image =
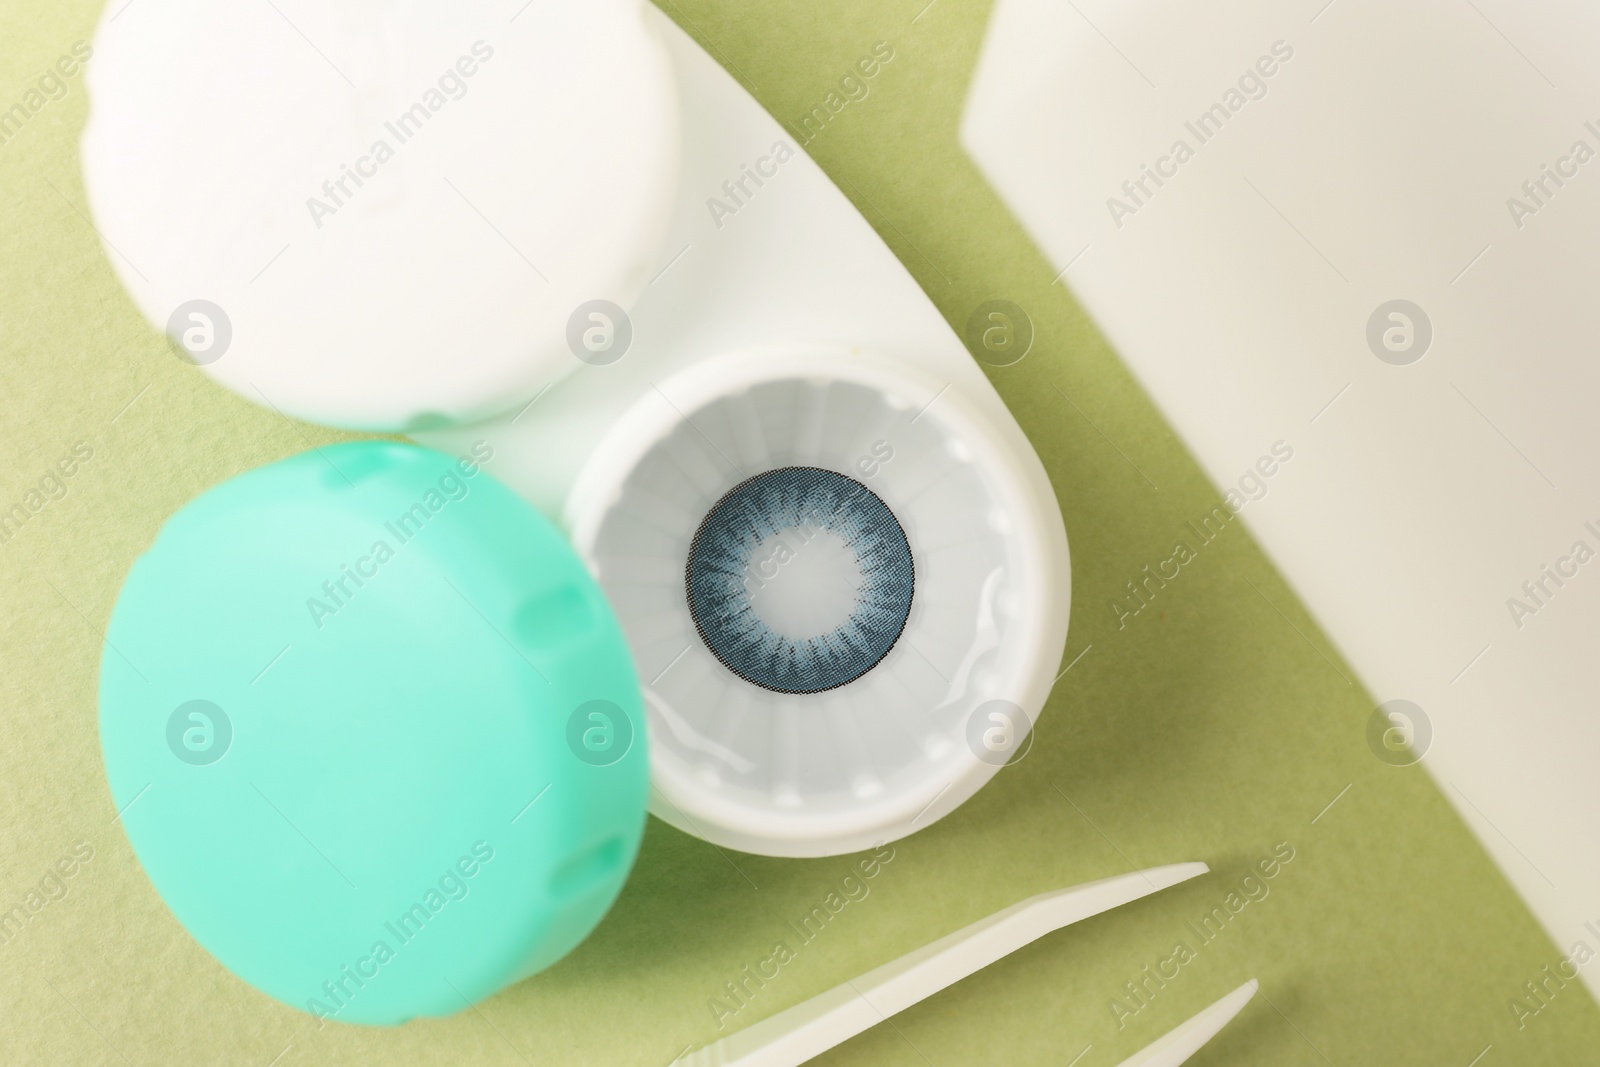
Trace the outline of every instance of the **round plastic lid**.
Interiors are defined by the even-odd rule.
[[[649,764],[639,690],[617,622],[579,560],[553,526],[484,470],[494,452],[484,444],[459,458],[401,444],[370,442],[319,449],[242,475],[204,494],[172,517],[129,574],[110,621],[101,665],[100,724],[107,775],[124,830],[156,889],[185,928],[234,974],[288,1005],[340,1021],[381,1024],[452,1013],[556,961],[586,936],[612,904],[636,855],[645,820]]]
[[[645,22],[641,0],[553,0],[523,7],[472,0],[447,5],[345,0],[332,3],[220,4],[204,0],[164,0],[130,10],[109,4],[86,68],[91,105],[81,148],[86,193],[109,260],[145,317],[171,337],[180,354],[252,402],[320,423],[372,430],[413,430],[476,419],[520,406],[553,380],[581,365],[566,335],[599,300],[627,308],[643,289],[665,231],[678,172],[679,128],[675,79],[664,48]]]

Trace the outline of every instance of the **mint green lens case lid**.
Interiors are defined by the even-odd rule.
[[[558,960],[588,934],[613,903],[637,853],[645,821],[649,764],[640,692],[620,629],[598,588],[557,529],[483,469],[494,453],[486,444],[459,458],[396,443],[366,442],[319,449],[241,475],[207,492],[172,516],[125,582],[109,624],[101,665],[100,726],[107,775],[120,820],[151,882],[188,932],[237,976],[290,1006],[342,1021],[381,1025],[453,1013]]]

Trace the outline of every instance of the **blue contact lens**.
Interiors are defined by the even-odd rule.
[[[860,482],[826,469],[788,466],[758,475],[735,486],[712,507],[693,538],[686,569],[687,596],[693,621],[708,649],[732,672],[754,684],[779,693],[810,694],[843,686],[871,670],[895,645],[909,617],[914,587],[913,559],[905,533],[888,506]]]

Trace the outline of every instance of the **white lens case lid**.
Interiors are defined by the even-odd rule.
[[[654,814],[690,833],[741,850],[781,856],[821,856],[861,849],[926,827],[968,798],[1024,747],[1059,661],[1069,583],[1054,500],[1040,501],[1011,438],[958,388],[885,356],[819,346],[712,357],[669,378],[635,404],[592,453],[567,502],[565,522],[619,617],[643,682],[650,723]],[[738,672],[697,622],[685,569],[706,516],[735,489],[769,472],[801,468],[836,472],[868,488],[894,514],[915,562],[916,583],[908,619],[886,655],[849,681],[811,693],[779,692]],[[789,568],[807,583],[806,553],[833,553],[837,545],[804,533],[788,553],[752,555],[738,595],[771,596]]]
[[[579,364],[566,338],[576,310],[594,300],[628,308],[645,285],[668,221],[680,162],[677,90],[670,62],[639,0],[554,0],[515,11],[483,0],[423,6],[378,0],[220,4],[197,0],[143,0],[107,8],[87,71],[92,107],[82,142],[83,175],[92,213],[114,268],[143,314],[219,382],[259,404],[312,421],[365,430],[405,430],[474,420],[519,406]]]

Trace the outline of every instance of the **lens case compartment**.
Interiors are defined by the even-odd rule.
[[[954,389],[914,367],[878,355],[822,347],[712,357],[663,382],[617,422],[578,477],[565,520],[619,619],[642,680],[652,723],[653,811],[667,821],[726,846],[777,855],[816,856],[861,849],[926,825],[981,786],[1005,762],[969,745],[971,717],[998,701],[1010,709],[1013,748],[1025,738],[1032,720],[1021,708],[1042,662],[1054,663],[1044,612],[1054,609],[1035,592],[1051,567],[1036,508],[1008,442]],[[915,578],[909,613],[887,652],[855,677],[813,692],[782,692],[729,666],[727,653],[697,620],[688,563],[708,513],[741,487],[788,471],[830,471],[882,502],[908,547]],[[789,619],[788,631],[751,656],[783,654],[787,638],[844,622],[861,594],[873,580],[848,553],[849,516],[823,514],[820,521],[767,531],[739,573],[722,573],[723,598],[748,613]]]

